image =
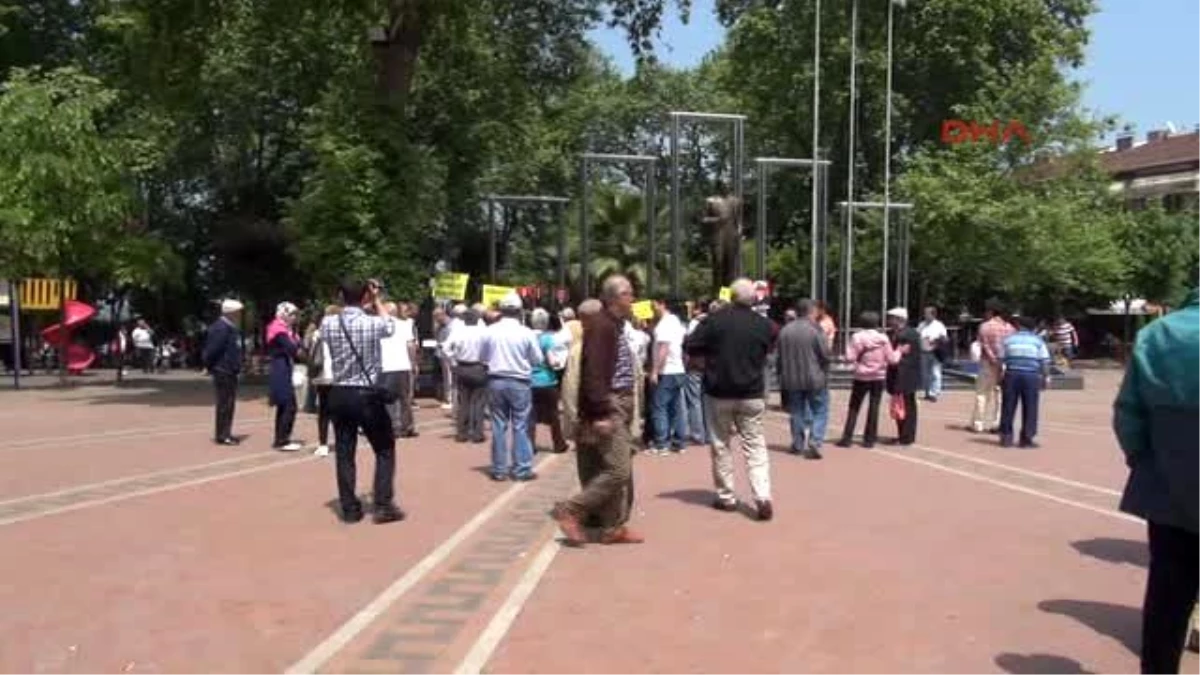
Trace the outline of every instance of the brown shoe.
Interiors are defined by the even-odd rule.
[[[770,521],[773,517],[773,507],[771,501],[761,501],[757,503],[757,516],[759,521]]]
[[[643,536],[625,526],[621,526],[604,533],[600,539],[600,543],[605,544],[637,544],[644,543],[645,540]]]
[[[712,507],[717,510],[728,512],[733,512],[737,510],[738,506],[738,502],[735,500],[728,500],[717,498],[712,502]]]
[[[558,524],[564,535],[564,541],[568,546],[579,547],[584,546],[587,540],[584,530],[577,515],[572,512],[565,502],[560,502],[554,506],[551,516]]]

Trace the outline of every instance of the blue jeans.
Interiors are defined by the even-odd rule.
[[[932,352],[922,352],[921,357],[924,374],[925,390],[928,397],[936,398],[941,395],[943,388],[943,375],[942,364]]]
[[[1042,382],[1042,374],[1034,372],[1009,372],[1004,375],[1002,386],[1002,395],[1000,432],[1001,440],[1009,442],[1013,440],[1016,409],[1019,400],[1022,408],[1022,426],[1019,439],[1022,444],[1032,443],[1037,433],[1039,404]]]
[[[828,388],[814,391],[792,391],[788,392],[791,433],[792,437],[792,449],[798,453],[808,448],[820,449],[825,437],[829,407],[829,397]]]
[[[683,408],[681,402],[686,384],[686,376],[682,374],[661,375],[654,390],[651,414],[654,432],[654,448],[665,449],[669,441],[674,449],[681,449],[685,446],[688,430],[686,417],[682,414]]]
[[[492,459],[491,474],[496,477],[507,476],[509,472],[508,434],[511,427],[513,449],[512,476],[523,477],[532,473],[533,454],[528,435],[528,426],[532,409],[532,391],[529,383],[510,379],[494,378],[489,380],[489,386],[492,427]]]
[[[692,442],[699,444],[708,444],[708,434],[704,411],[703,392],[703,373],[693,371],[687,373],[683,393],[683,403],[686,413],[687,426]]]

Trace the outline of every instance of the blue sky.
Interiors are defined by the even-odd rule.
[[[1170,121],[1180,130],[1191,130],[1200,120],[1200,3],[1195,0],[1101,0],[1101,10],[1089,21],[1092,32],[1086,66],[1075,74],[1076,79],[1087,82],[1083,105],[1102,114],[1113,114],[1134,125],[1139,138]],[[705,54],[721,42],[723,31],[713,12],[713,0],[693,0],[693,11],[688,25],[683,25],[674,11],[668,16],[656,48],[660,58],[669,64],[686,67],[698,64]],[[597,29],[591,36],[627,73],[632,70],[633,59],[623,33],[608,29]]]

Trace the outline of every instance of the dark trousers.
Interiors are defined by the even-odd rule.
[[[411,371],[395,371],[382,373],[381,378],[383,384],[391,389],[397,396],[396,402],[387,405],[395,435],[409,434],[414,431],[412,373]]]
[[[482,441],[484,437],[483,425],[487,414],[486,409],[488,396],[486,367],[481,364],[459,364],[456,371],[457,401],[455,413],[456,419],[456,438],[460,441]]]
[[[274,447],[280,447],[287,444],[291,441],[291,437],[297,412],[297,403],[294,396],[289,399],[276,406],[274,426]]]
[[[1039,405],[1042,380],[1040,373],[1010,372],[1005,373],[1002,384],[1002,392],[1000,434],[1002,441],[1012,442],[1014,431],[1014,420],[1018,401],[1022,409],[1022,426],[1020,434],[1020,442],[1024,444],[1032,443],[1037,433]]]
[[[618,409],[612,433],[606,436],[597,435],[586,422],[580,430],[576,452],[581,491],[567,501],[567,506],[589,524],[608,529],[619,527],[627,522],[631,514],[633,501],[632,457],[632,440],[629,432],[633,413],[633,396],[628,393],[615,394]]]
[[[339,502],[344,513],[355,513],[361,511],[361,504],[356,495],[356,456],[358,433],[361,429],[369,442],[376,457],[373,493],[373,501],[376,506],[389,506],[394,502],[395,441],[391,420],[386,405],[366,388],[348,387],[331,387],[329,394],[329,410],[335,433],[336,473]]]
[[[1171,526],[1149,522],[1148,527],[1150,562],[1143,612],[1141,669],[1143,673],[1179,673],[1181,654],[1185,644],[1190,616],[1197,598],[1200,569],[1200,537],[1194,532]]]
[[[317,420],[319,445],[328,445],[328,433],[331,422],[329,408],[329,397],[331,385],[315,385],[314,387],[317,404]]]
[[[144,373],[152,373],[155,369],[155,348],[136,348],[138,360]]]
[[[216,416],[215,423],[215,439],[221,441],[232,437],[232,424],[236,403],[238,383],[238,378],[236,374],[214,372],[212,375],[214,384]]]
[[[842,436],[842,442],[847,443],[852,440],[858,417],[864,398],[869,397],[866,422],[863,437],[864,444],[872,445],[877,441],[880,404],[884,388],[884,381],[866,381],[854,380],[852,387],[847,416]]]
[[[900,444],[907,445],[911,444],[915,442],[918,424],[918,406],[916,392],[905,392],[896,394],[903,397],[905,408],[905,416],[903,420],[897,421],[897,440]]]
[[[528,434],[531,447],[536,453],[536,429],[538,424],[544,424],[550,427],[554,452],[565,452],[568,448],[562,429],[559,411],[560,390],[557,385],[552,387],[538,387],[532,389],[533,416],[528,425]]]

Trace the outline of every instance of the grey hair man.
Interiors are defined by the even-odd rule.
[[[828,417],[828,396],[827,379],[831,357],[828,343],[817,321],[817,309],[814,301],[802,299],[794,311],[798,318],[788,324],[780,331],[777,349],[777,365],[781,391],[786,394],[792,437],[791,452],[812,460],[821,459],[820,449],[824,439]]]
[[[491,476],[494,481],[514,480],[527,481],[537,479],[532,467],[533,453],[529,440],[527,425],[530,420],[532,401],[531,382],[534,369],[542,363],[544,358],[534,333],[518,321],[522,310],[522,299],[515,293],[510,293],[499,302],[500,319],[487,329],[482,347],[481,360],[487,365],[489,378],[489,391],[492,425],[492,455]],[[512,457],[511,468],[507,433],[512,428]]]
[[[756,301],[754,282],[741,277],[731,285],[733,303],[726,309],[712,314],[698,326],[686,343],[688,353],[703,357],[705,364],[704,387],[716,496],[713,507],[725,511],[736,511],[732,456],[729,445],[732,432],[736,429],[746,459],[752,494],[756,503],[758,518],[765,522],[773,518],[769,457],[762,425],[765,411],[765,366],[774,338],[774,324],[751,309]]]
[[[455,413],[457,442],[481,443],[485,441],[483,426],[488,395],[488,382],[486,365],[482,360],[482,345],[486,335],[481,315],[474,309],[468,309],[463,316],[464,325],[452,332],[445,347],[446,352],[454,362],[454,378],[457,389]]]

